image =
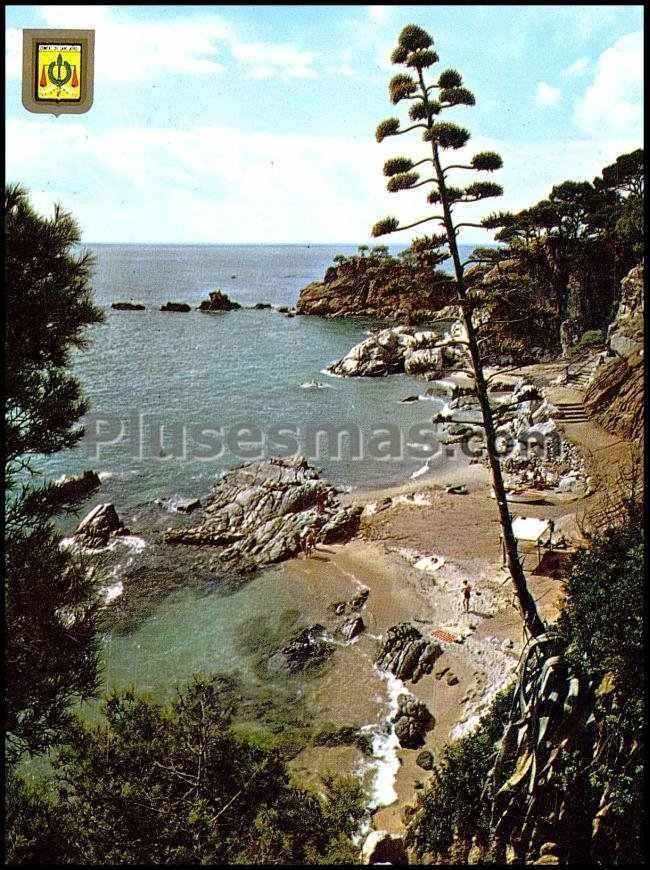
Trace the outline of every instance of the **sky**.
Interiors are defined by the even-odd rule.
[[[375,143],[374,132],[379,120],[397,115],[406,120],[407,102],[392,107],[386,90],[390,77],[401,69],[388,60],[402,26],[413,22],[429,30],[440,58],[433,71],[456,67],[476,97],[476,106],[451,109],[445,117],[467,126],[473,137],[464,151],[496,150],[504,157],[504,170],[485,177],[504,186],[504,197],[465,207],[462,220],[474,221],[494,209],[521,209],[548,195],[552,186],[566,179],[591,179],[619,154],[642,146],[642,6],[458,6],[136,6],[6,6],[6,176],[27,186],[36,208],[49,215],[57,201],[76,216],[86,242],[129,243],[365,243],[376,220],[394,214],[404,223],[427,216],[426,189],[388,194],[381,166],[391,155],[427,156],[417,132]],[[94,103],[88,114],[55,116],[29,113],[21,103],[22,29],[40,27],[92,28],[96,30]],[[460,241],[488,243],[491,233],[467,228]],[[427,230],[426,226],[380,240],[403,243]],[[460,171],[453,184],[476,179]]]

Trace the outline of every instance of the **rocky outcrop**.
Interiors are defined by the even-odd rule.
[[[328,371],[333,374],[348,377],[375,377],[398,373],[420,375],[428,379],[433,379],[454,368],[466,368],[469,364],[465,347],[454,343],[456,339],[462,339],[463,331],[461,324],[457,324],[443,336],[433,330],[417,330],[412,327],[400,326],[379,331],[353,347],[342,359],[328,366]]]
[[[218,312],[236,310],[241,308],[240,304],[229,299],[221,290],[217,289],[209,293],[209,299],[202,301],[197,309],[204,312]]]
[[[322,625],[318,624],[303,630],[292,637],[288,644],[269,658],[268,665],[268,673],[278,673],[295,674],[324,663],[334,653],[334,645],[331,637]]]
[[[363,619],[360,615],[353,615],[342,623],[338,630],[341,635],[349,642],[362,633],[365,629],[365,625]]]
[[[440,645],[435,641],[425,639],[418,629],[406,623],[402,623],[388,629],[375,662],[379,668],[390,672],[403,681],[410,680],[415,683],[425,675],[431,673],[435,663],[442,653]]]
[[[160,312],[169,312],[186,313],[191,311],[191,306],[186,303],[169,301],[160,307]]]
[[[423,745],[426,731],[434,725],[433,718],[425,704],[410,695],[402,694],[398,696],[398,710],[393,719],[395,733],[400,743],[403,748],[417,748]]]
[[[112,303],[111,308],[115,310],[140,311],[145,309],[145,305],[140,303],[128,302],[123,301]]]
[[[384,830],[378,830],[370,833],[367,837],[362,848],[360,862],[365,865],[378,864],[408,865],[408,857],[403,838],[392,834]]]
[[[638,350],[643,346],[644,336],[644,268],[642,264],[631,270],[621,283],[621,297],[615,319],[610,325],[607,332],[607,342],[610,350],[622,356],[628,355]]]
[[[89,547],[103,547],[107,545],[110,538],[130,533],[120,519],[112,503],[102,503],[93,508],[80,523],[74,533],[74,541],[78,544]]]
[[[382,262],[369,257],[354,257],[347,262],[328,269],[322,282],[313,282],[301,291],[296,308],[298,314],[315,315],[335,317],[364,315],[392,321],[417,323],[437,317],[437,312],[453,299],[451,284],[437,284],[432,289],[431,270],[394,261]]]
[[[326,543],[349,538],[355,534],[359,527],[361,507],[341,507],[330,484],[320,479],[318,474],[303,457],[290,458],[274,458],[233,468],[219,478],[207,499],[200,524],[187,528],[168,529],[164,537],[167,543],[205,545],[220,548],[219,558],[252,567],[274,563],[297,554],[301,549],[301,535],[313,528],[319,541]]]
[[[589,416],[610,432],[630,440],[642,441],[644,430],[644,378],[643,351],[639,350],[627,356],[617,357],[599,368],[587,391],[584,402],[585,410]]]

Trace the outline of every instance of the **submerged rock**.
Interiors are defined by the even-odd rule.
[[[270,673],[284,672],[290,674],[295,674],[325,662],[334,653],[334,645],[330,636],[322,625],[316,624],[311,627],[298,632],[289,642],[286,646],[271,656],[268,662],[268,669]]]
[[[376,661],[377,667],[390,672],[403,681],[410,679],[415,683],[423,676],[432,672],[435,663],[442,653],[441,645],[433,640],[427,641],[417,629],[407,623],[401,623],[388,629]]]
[[[192,527],[169,529],[165,535],[166,542],[215,546],[221,548],[220,559],[256,566],[274,563],[295,555],[301,550],[301,537],[307,529],[314,529],[318,541],[325,543],[350,538],[359,528],[361,506],[341,507],[336,500],[334,487],[320,479],[317,472],[301,457],[289,458],[274,458],[233,468],[219,478],[207,499],[200,524]]]

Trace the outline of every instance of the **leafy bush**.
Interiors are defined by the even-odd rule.
[[[493,764],[510,708],[513,689],[509,688],[498,694],[487,714],[482,718],[474,731],[445,747],[427,789],[419,793],[416,811],[409,824],[407,832],[407,843],[413,847],[419,858],[428,853],[436,858],[446,858],[457,841],[465,844],[467,851],[474,835],[479,841],[488,842],[491,810],[490,794],[485,789],[487,775]]]
[[[603,344],[605,339],[603,329],[592,329],[594,330],[589,330],[583,333],[576,345],[580,349],[596,345]]]
[[[96,725],[77,724],[67,745],[53,762],[54,772],[49,791],[36,794],[14,776],[9,800],[7,852],[10,863],[153,864],[306,863],[355,860],[358,851],[351,840],[365,814],[364,792],[354,778],[325,779],[322,794],[295,787],[280,755],[249,742],[233,731],[230,721],[238,703],[237,689],[228,678],[198,676],[170,703],[163,706],[132,690],[110,693],[104,700],[105,720]]]

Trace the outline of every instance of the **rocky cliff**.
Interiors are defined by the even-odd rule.
[[[644,379],[643,350],[638,350],[628,356],[619,356],[599,368],[586,394],[584,403],[587,414],[610,432],[631,440],[642,441],[644,429]]]
[[[608,328],[607,337],[609,348],[619,355],[627,355],[639,349],[643,344],[644,316],[644,265],[638,265],[631,270],[621,283],[621,297],[615,318]]]
[[[328,269],[322,282],[313,282],[301,291],[296,309],[296,313],[338,317],[345,316],[364,315],[393,321],[420,322],[436,316],[441,308],[453,301],[453,289],[451,284],[431,284],[431,270],[403,263],[376,261],[369,257],[355,257],[345,263]]]

